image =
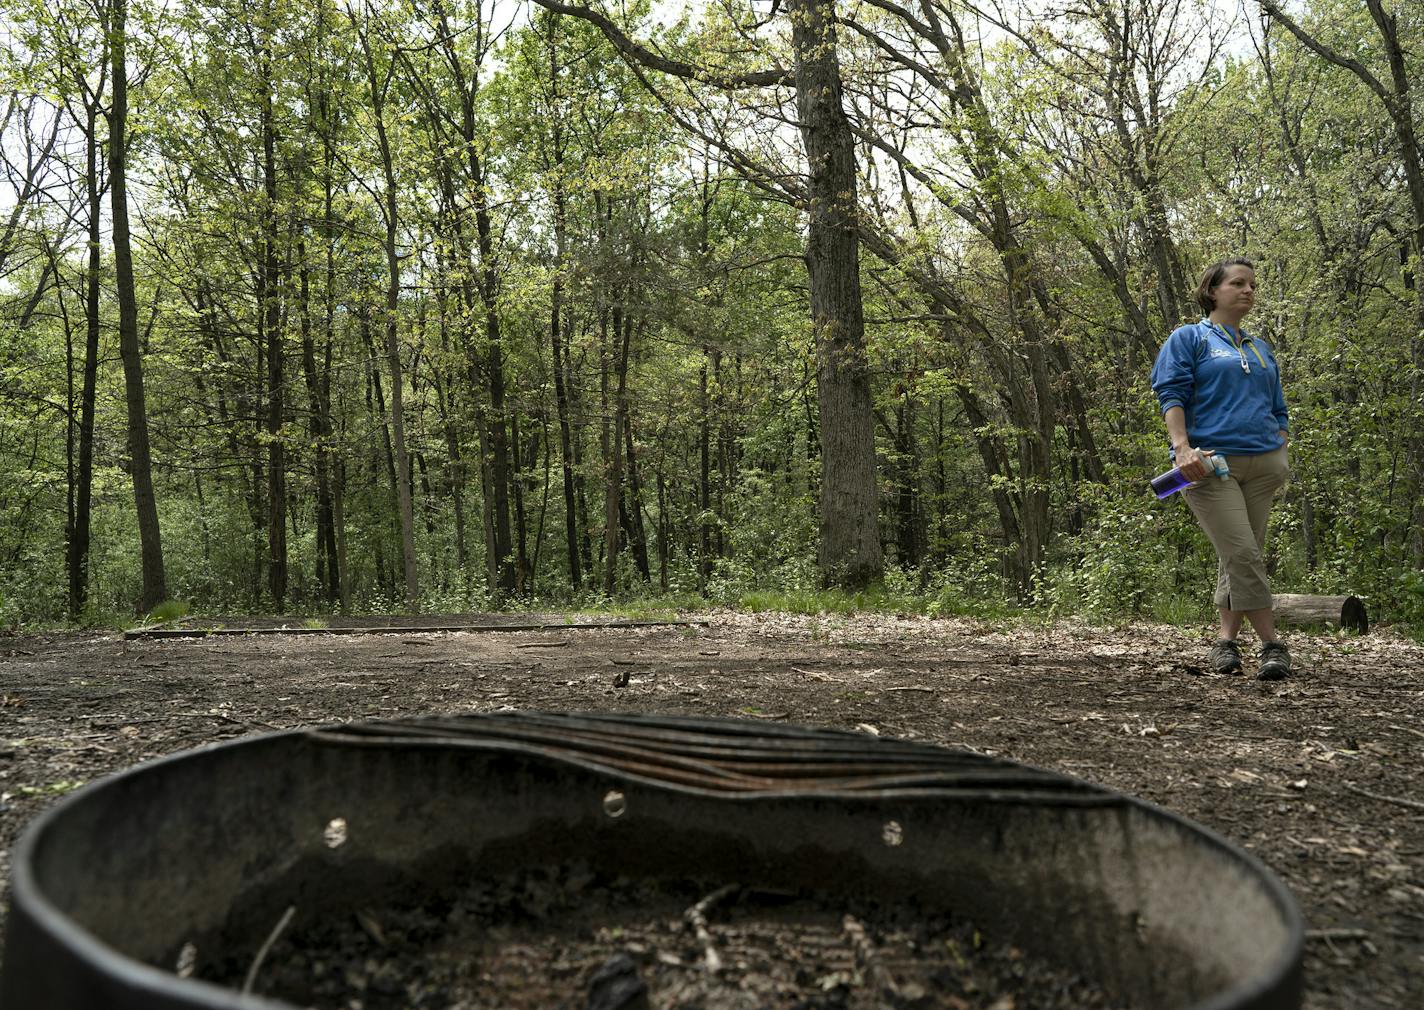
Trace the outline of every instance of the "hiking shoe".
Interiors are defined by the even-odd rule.
[[[1210,651],[1208,658],[1212,668],[1216,673],[1236,675],[1242,673],[1242,660],[1239,645],[1234,639],[1224,639],[1217,642]]]
[[[1257,679],[1262,680],[1280,680],[1286,678],[1291,672],[1290,656],[1287,648],[1280,641],[1270,641],[1262,645],[1260,655],[1260,665],[1258,670]]]

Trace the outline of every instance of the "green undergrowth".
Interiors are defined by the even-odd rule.
[[[728,609],[750,613],[781,613],[803,615],[887,615],[937,618],[964,617],[1004,627],[1048,625],[1061,620],[1083,621],[1093,625],[1119,627],[1138,622],[1160,623],[1178,627],[1204,627],[1217,619],[1207,594],[1163,591],[1116,606],[1078,599],[1061,584],[1050,587],[1039,605],[1023,605],[998,594],[973,595],[954,587],[930,585],[922,592],[905,577],[894,577],[860,590],[792,588],[755,588],[709,596],[684,591],[610,599],[600,593],[538,597],[474,607],[437,606],[456,601],[426,601],[421,611],[426,615],[476,613],[557,615],[570,624],[582,619],[622,619],[642,621],[667,621]],[[220,617],[281,618],[295,627],[320,630],[341,614],[338,609],[241,613],[233,607],[211,612],[183,601],[166,601],[141,618],[90,611],[80,621],[19,625],[12,630],[38,631],[75,629],[117,631],[184,623],[191,625]],[[1424,645],[1424,622],[1389,621],[1387,616],[1372,612],[1372,626],[1388,625],[1395,631]],[[405,609],[385,600],[388,605],[352,607],[350,616],[398,616]],[[1306,629],[1329,634],[1331,627]]]

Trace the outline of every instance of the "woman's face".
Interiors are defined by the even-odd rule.
[[[1254,269],[1240,264],[1226,267],[1222,280],[1210,292],[1215,301],[1216,308],[1222,312],[1242,317],[1248,313],[1254,305],[1255,281]]]

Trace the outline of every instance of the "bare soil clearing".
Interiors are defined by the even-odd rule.
[[[394,715],[520,709],[742,716],[873,732],[980,750],[1082,777],[1174,809],[1258,853],[1294,890],[1308,919],[1307,1006],[1316,1009],[1424,1006],[1424,648],[1382,632],[1353,640],[1292,633],[1298,676],[1277,685],[1201,674],[1207,637],[1168,627],[990,627],[965,620],[712,614],[706,627],[480,633],[266,636],[124,642],[117,634],[78,634],[0,637],[0,841],[7,849],[25,823],[59,795],[96,776],[187,747],[254,732]]]

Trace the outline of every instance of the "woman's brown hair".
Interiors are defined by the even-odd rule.
[[[1234,266],[1244,266],[1254,270],[1254,264],[1248,259],[1237,257],[1220,261],[1207,268],[1202,277],[1195,294],[1196,301],[1207,316],[1216,308],[1215,299],[1211,292],[1221,283],[1228,268]]]

